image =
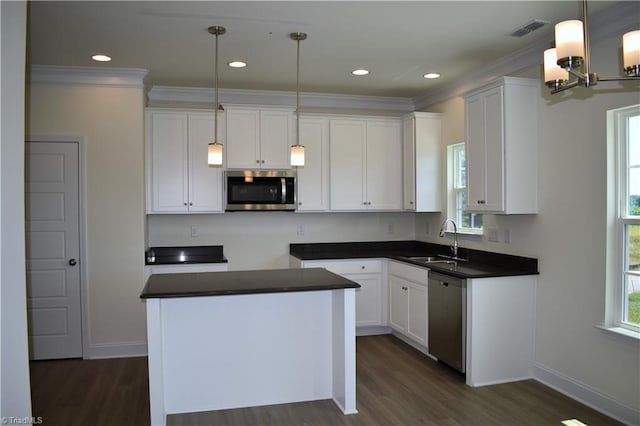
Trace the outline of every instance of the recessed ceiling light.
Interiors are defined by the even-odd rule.
[[[111,61],[111,57],[103,54],[95,54],[97,55],[93,55],[92,58],[95,61],[102,62],[106,62]]]
[[[439,78],[441,75],[438,73],[428,73],[423,76],[423,77],[427,79],[432,79]]]
[[[357,69],[352,71],[352,74],[358,76],[363,76],[368,74],[369,72],[368,70],[364,69]]]
[[[228,66],[234,68],[243,68],[247,66],[247,63],[242,61],[233,61],[228,63]]]

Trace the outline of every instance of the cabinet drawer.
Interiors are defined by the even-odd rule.
[[[426,285],[428,281],[428,269],[426,268],[411,266],[407,264],[399,262],[390,261],[388,266],[388,270],[389,274],[394,275],[400,277],[409,281]]]
[[[382,264],[380,260],[369,260],[353,259],[355,260],[337,261],[332,260],[330,261],[305,261],[303,267],[307,268],[310,267],[323,267],[330,271],[340,275],[346,274],[369,273],[382,273]]]

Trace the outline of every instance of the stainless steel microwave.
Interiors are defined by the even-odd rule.
[[[295,210],[295,190],[296,172],[280,170],[275,171],[259,170],[227,170],[225,173],[226,211],[246,211],[269,210],[291,211]]]

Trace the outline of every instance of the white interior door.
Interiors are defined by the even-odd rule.
[[[26,241],[27,295],[30,349],[30,359],[74,358],[82,356],[81,302],[79,215],[79,145],[74,142],[27,142],[26,147],[25,193],[26,207]]]

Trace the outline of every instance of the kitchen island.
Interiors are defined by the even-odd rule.
[[[355,291],[359,284],[320,268],[151,275],[140,297],[147,302],[147,329],[151,425],[165,425],[167,415],[173,414],[326,399],[332,399],[345,414],[356,413],[355,396]]]

